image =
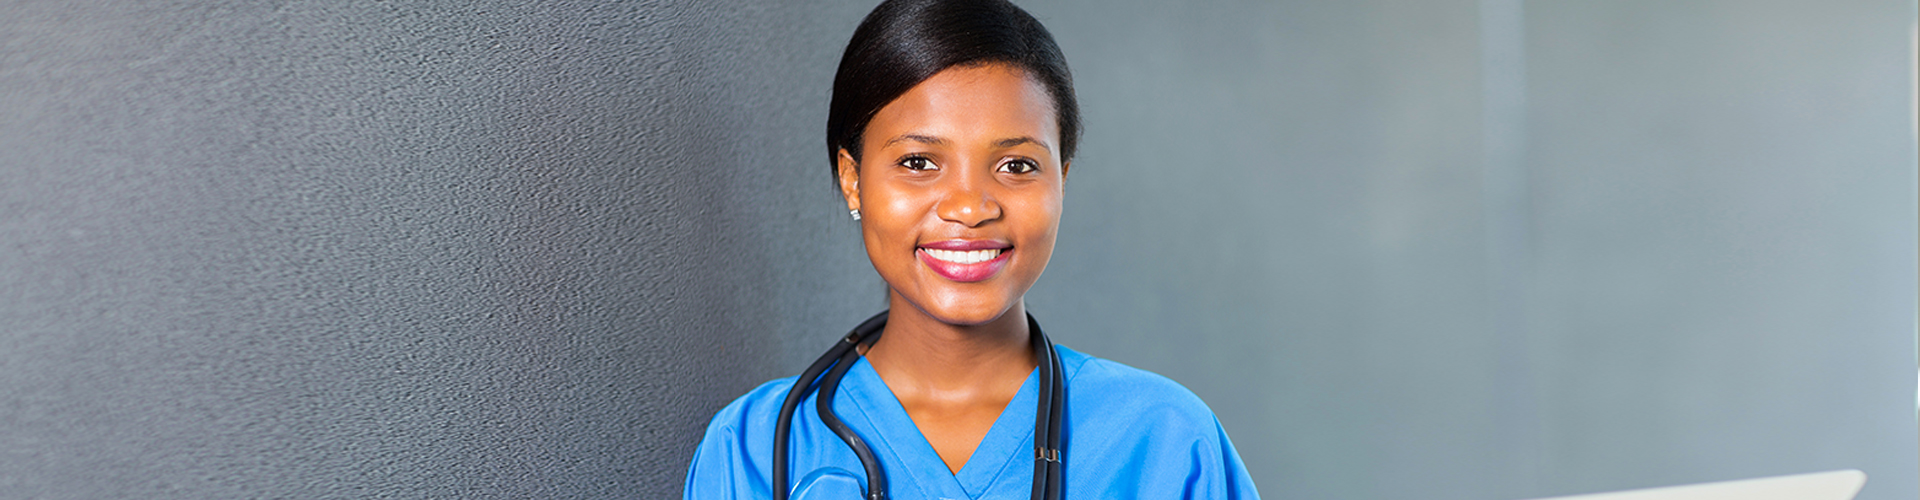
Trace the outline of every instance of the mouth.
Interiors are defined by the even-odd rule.
[[[956,282],[978,282],[992,277],[1005,267],[1012,250],[1011,246],[1003,243],[983,241],[950,240],[925,244],[916,249],[916,255],[927,267],[943,277]]]

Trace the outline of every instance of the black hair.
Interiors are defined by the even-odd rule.
[[[925,80],[950,67],[999,63],[1018,67],[1041,84],[1052,99],[1060,137],[1060,157],[1063,162],[1073,158],[1080,131],[1080,117],[1066,60],[1052,37],[1036,18],[1006,0],[888,0],[876,7],[854,31],[835,74],[827,123],[827,143],[830,166],[837,181],[837,153],[844,148],[858,161],[862,136],[868,123],[880,109]]]

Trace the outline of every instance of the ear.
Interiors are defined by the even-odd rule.
[[[845,148],[838,150],[836,166],[840,188],[849,210],[860,210],[859,171],[857,162]]]
[[[1062,184],[1064,184],[1070,171],[1072,161],[1062,162],[1061,168],[1062,178]]]

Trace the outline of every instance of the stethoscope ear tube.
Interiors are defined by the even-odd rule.
[[[850,428],[840,421],[831,409],[832,401],[837,393],[839,382],[859,357],[857,350],[847,350],[833,369],[829,371],[821,383],[816,400],[818,413],[823,423],[851,448],[864,467],[868,481],[867,496],[868,500],[883,500],[887,491],[886,477],[877,459],[862,439]]]
[[[776,426],[773,453],[772,491],[774,500],[788,500],[790,494],[788,476],[788,451],[791,429],[790,423],[799,404],[812,389],[820,375],[833,365],[845,354],[856,347],[868,333],[876,332],[888,317],[888,311],[882,311],[862,323],[825,353],[797,378],[784,400]]]
[[[1064,371],[1058,354],[1049,340],[1042,335],[1042,339],[1047,341],[1047,353],[1051,359],[1054,374],[1053,381],[1053,403],[1050,409],[1049,439],[1048,444],[1053,453],[1053,458],[1048,465],[1048,489],[1043,499],[1058,500],[1062,494],[1064,461],[1065,452],[1063,448],[1064,438],[1063,425],[1067,394],[1064,385]],[[1033,332],[1039,332],[1036,323]]]
[[[1057,458],[1057,453],[1051,453],[1053,428],[1051,422],[1055,388],[1053,384],[1055,366],[1052,362],[1051,349],[1046,339],[1039,332],[1029,315],[1030,339],[1034,353],[1038,355],[1045,354],[1044,359],[1037,359],[1037,397],[1034,432],[1035,440],[1035,449],[1033,489],[1030,498],[1037,499],[1047,498],[1050,487],[1049,465]]]
[[[1036,354],[1041,354],[1044,359],[1037,359],[1039,377],[1036,381],[1040,391],[1036,409],[1035,437],[1036,453],[1034,468],[1034,490],[1030,498],[1039,499],[1058,499],[1061,494],[1062,482],[1063,452],[1060,447],[1063,440],[1062,422],[1066,398],[1064,383],[1064,373],[1058,354],[1050,340],[1043,333],[1035,319],[1029,314],[1027,319]]]

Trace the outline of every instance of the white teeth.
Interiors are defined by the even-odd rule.
[[[935,259],[943,261],[961,264],[973,264],[994,259],[1001,253],[1001,249],[991,249],[964,251],[958,251],[927,248],[921,249]]]

